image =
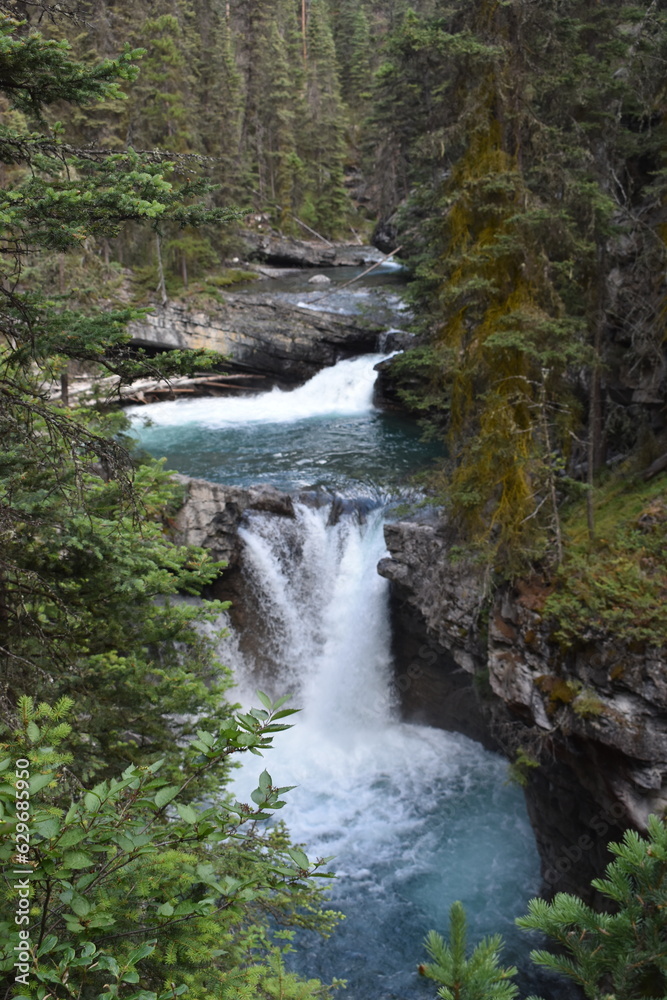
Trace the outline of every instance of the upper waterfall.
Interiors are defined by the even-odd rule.
[[[396,488],[443,451],[437,442],[424,443],[416,423],[396,413],[385,413],[372,405],[376,364],[391,355],[385,351],[342,361],[321,371],[303,385],[290,391],[278,389],[250,396],[180,399],[129,408],[134,434],[153,455],[166,458],[168,467],[196,478],[243,486],[268,483],[286,491],[321,486],[336,492],[354,493],[359,490]]]
[[[307,382],[296,389],[284,390],[277,387],[266,393],[238,398],[214,397],[159,402],[150,406],[150,421],[159,425],[197,423],[209,429],[231,425],[263,422],[276,423],[292,422],[307,418],[334,415],[344,416],[369,413],[373,406],[373,386],[376,378],[374,366],[392,354],[373,354],[340,361],[335,365],[323,369]],[[136,419],[146,413],[147,407],[135,407],[128,408],[128,413]]]

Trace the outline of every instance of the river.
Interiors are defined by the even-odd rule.
[[[373,369],[382,354],[337,363],[300,388],[243,398],[208,398],[159,403],[131,410],[136,434],[145,448],[182,473],[228,484],[271,483],[287,491],[318,490],[325,501],[318,506],[298,501],[296,521],[253,512],[242,529],[244,561],[269,626],[271,677],[257,676],[257,667],[241,654],[233,636],[223,653],[236,675],[240,700],[248,704],[258,683],[275,694],[293,692],[293,703],[302,709],[292,730],[279,736],[266,764],[277,785],[297,785],[281,815],[311,857],[334,855],[338,877],[331,890],[332,906],[346,913],[345,921],[328,942],[305,934],[294,960],[300,972],[327,980],[334,976],[347,979],[349,1000],[393,1000],[435,996],[435,985],[418,976],[415,966],[426,958],[421,942],[430,928],[446,931],[448,908],[460,898],[468,911],[471,941],[497,931],[507,938],[504,960],[526,966],[527,944],[512,923],[539,888],[539,862],[521,791],[508,782],[506,762],[463,736],[400,721],[393,690],[387,582],[378,576],[375,565],[385,553],[382,526],[393,497],[404,496],[406,477],[433,459],[435,446],[424,446],[413,423],[375,410],[372,401]],[[243,799],[256,784],[258,766],[251,760],[238,778],[237,793]],[[347,496],[346,512],[332,525],[327,497],[332,494]],[[521,987],[536,989],[540,979],[526,972]]]

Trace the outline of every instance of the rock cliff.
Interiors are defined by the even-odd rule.
[[[393,582],[394,602],[414,630],[421,629],[435,651],[427,668],[414,658],[407,673],[406,706],[412,716],[424,705],[430,706],[424,720],[475,735],[480,711],[488,734],[512,758],[521,760],[529,811],[541,853],[545,886],[554,891],[582,891],[608,860],[606,844],[628,826],[643,830],[650,812],[662,813],[667,805],[667,663],[660,651],[631,648],[603,635],[583,639],[577,648],[563,649],[552,638],[553,625],[541,613],[549,584],[537,578],[502,588],[491,596],[483,569],[458,557],[446,524],[405,522],[387,525],[386,540],[391,555],[379,565],[379,572]],[[453,683],[463,690],[467,676],[468,700],[459,697],[460,709],[433,707],[433,691]]]
[[[167,349],[205,348],[215,351],[229,358],[229,368],[272,376],[287,382],[301,382],[342,358],[375,351],[383,326],[347,315],[303,308],[273,299],[268,295],[232,294],[225,296],[225,300],[204,312],[176,302],[155,309],[150,315],[128,326],[134,346]]]

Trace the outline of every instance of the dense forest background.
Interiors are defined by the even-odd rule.
[[[76,25],[59,23],[83,60],[110,57],[126,44],[145,48],[138,80],[127,87],[127,97],[66,118],[67,134],[76,145],[172,151],[187,176],[188,155],[201,155],[203,172],[216,188],[205,204],[248,209],[251,224],[310,239],[306,226],[331,239],[374,239],[387,252],[399,246],[408,270],[422,344],[393,369],[403,402],[449,428],[453,463],[446,476],[452,511],[467,533],[497,547],[500,560],[510,560],[518,541],[532,559],[549,533],[557,562],[563,559],[559,498],[579,480],[592,484],[606,464],[640,452],[645,467],[664,452],[665,99],[666,15],[660,3],[496,2],[352,2],[348,0],[251,0],[218,4],[183,0],[171,7],[96,3]],[[189,228],[161,223],[156,235],[130,226],[118,238],[96,241],[87,248],[98,263],[130,266],[151,290],[163,266],[173,292],[241,252],[234,227]],[[588,531],[595,534],[593,507],[589,503]]]

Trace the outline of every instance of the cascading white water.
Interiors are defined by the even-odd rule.
[[[344,416],[367,413],[372,409],[373,388],[376,377],[374,366],[392,355],[385,353],[368,355],[342,361],[319,372],[303,385],[291,390],[274,389],[266,393],[239,397],[209,397],[159,402],[150,406],[150,418],[153,425],[164,426],[193,423],[209,428],[259,423],[288,423],[307,418],[331,415]],[[145,407],[135,406],[127,409],[128,415],[137,418],[148,412]]]
[[[339,879],[333,890],[333,904],[347,913],[347,920],[325,946],[311,940],[299,961],[301,970],[311,975],[348,977],[354,984],[354,998],[414,997],[434,994],[414,973],[415,964],[424,958],[421,942],[429,927],[445,928],[449,904],[461,898],[468,908],[473,933],[512,932],[511,918],[524,911],[526,899],[537,890],[538,860],[519,791],[506,785],[506,763],[464,737],[397,721],[391,695],[391,662],[386,583],[375,570],[384,551],[381,511],[371,511],[366,518],[353,511],[329,525],[330,509],[298,506],[296,521],[255,513],[242,531],[245,567],[261,600],[273,670],[270,677],[257,676],[253,666],[231,648],[224,653],[238,676],[241,700],[254,705],[253,689],[258,686],[277,694],[294,692],[293,704],[303,709],[292,730],[279,736],[265,763],[276,784],[297,786],[282,813],[296,842],[304,842],[311,857],[334,855]],[[256,783],[258,762],[250,759],[239,776],[236,794],[245,800]]]
[[[383,413],[373,407],[374,367],[389,354],[383,353],[342,361],[318,373],[306,384],[289,392],[276,389],[255,396],[179,399],[129,409],[134,432],[141,445],[157,457],[165,457],[167,467],[197,478],[237,485],[266,483],[288,490],[323,486],[332,491],[356,494],[359,484],[385,493],[388,485],[397,493],[410,475],[422,469],[442,451],[437,444],[424,444],[416,424],[394,413]]]
[[[299,504],[296,522],[287,522],[265,515],[253,515],[250,527],[239,531],[245,546],[244,565],[262,599],[270,629],[271,652],[276,668],[276,676],[267,683],[294,690],[303,705],[303,721],[316,725],[324,739],[354,739],[356,735],[374,728],[373,720],[386,723],[390,716],[390,635],[387,614],[387,582],[376,573],[377,553],[383,551],[382,520],[378,511],[373,511],[363,525],[356,514],[343,516],[335,526],[328,526],[329,507],[314,509]]]

